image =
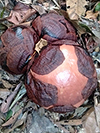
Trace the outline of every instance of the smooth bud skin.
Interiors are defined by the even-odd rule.
[[[17,26],[10,28],[6,30],[6,31],[1,37],[1,39],[3,46],[0,50],[0,63],[3,69],[13,74],[20,74],[25,72],[26,70],[26,65],[25,63],[28,57],[34,52],[35,44],[39,39],[39,38],[35,32],[31,27],[20,26]]]
[[[66,39],[75,41],[77,40],[77,36],[76,35],[75,30],[71,24],[62,16],[52,12],[51,12],[47,14],[45,14],[36,18],[32,23],[32,25],[34,29],[39,36],[40,37],[41,37],[48,41],[48,42],[52,42],[57,40]]]
[[[67,111],[71,111],[83,104],[84,101],[89,97],[96,87],[97,85],[96,73],[93,62],[90,56],[83,49],[78,46],[68,45],[63,44],[63,45],[56,46],[54,45],[50,45],[41,52],[39,57],[35,60],[27,76],[26,83],[26,87],[29,98],[33,100],[34,102],[47,109],[49,109],[56,112],[60,112],[64,113]]]

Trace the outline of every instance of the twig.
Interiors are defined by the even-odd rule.
[[[56,0],[52,0],[59,9],[60,7],[60,6],[57,2]]]

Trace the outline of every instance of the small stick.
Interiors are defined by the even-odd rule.
[[[59,9],[60,7],[60,6],[57,2],[56,0],[52,0]]]

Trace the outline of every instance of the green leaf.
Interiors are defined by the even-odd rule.
[[[26,94],[26,90],[24,85],[22,85],[21,88],[16,97],[12,103],[9,109],[11,109],[22,97]]]
[[[94,35],[90,28],[85,24],[84,24],[80,22],[79,21],[79,25],[85,29],[86,31],[87,32],[92,34],[93,35]]]
[[[99,1],[95,8],[95,12],[98,11],[100,11],[100,3]]]
[[[6,121],[9,120],[13,113],[13,112],[14,111],[10,110],[7,112]]]
[[[3,9],[0,15],[0,18],[4,18],[3,17],[5,11],[5,7],[3,7]]]

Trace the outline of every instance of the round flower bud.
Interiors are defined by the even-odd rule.
[[[64,45],[66,44],[60,45],[52,45],[54,44],[50,45],[46,48],[42,50],[39,56],[35,59],[34,63],[31,67],[30,70],[27,75],[26,83],[26,87],[29,98],[34,101],[34,102],[47,109],[57,112],[61,112],[63,113],[67,111],[71,111],[76,108],[83,104],[84,101],[89,97],[96,87],[97,84],[96,73],[94,65],[92,59],[85,50],[78,46],[70,45]]]

